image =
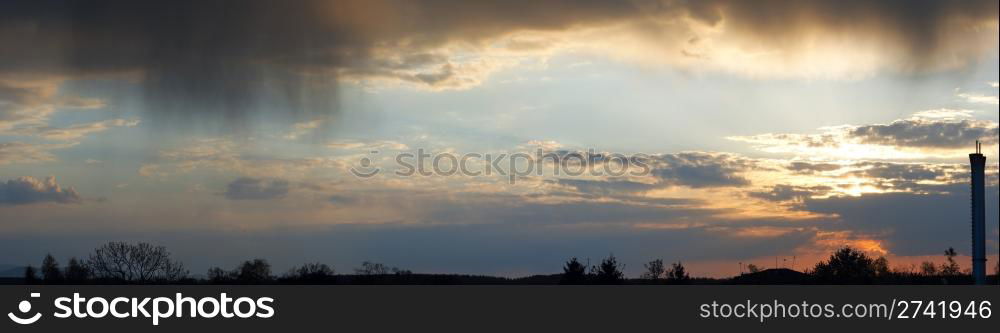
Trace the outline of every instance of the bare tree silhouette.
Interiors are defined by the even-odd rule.
[[[97,248],[90,256],[87,264],[96,278],[135,283],[145,283],[161,281],[176,281],[186,277],[188,272],[181,263],[173,261],[165,247],[151,245],[147,243],[132,244],[124,242],[111,242]]]
[[[360,267],[354,269],[355,274],[358,275],[372,276],[377,275],[386,275],[391,274],[392,270],[389,266],[379,263],[374,262],[364,261]]]
[[[666,270],[662,259],[656,259],[644,264],[645,271],[640,278],[644,279],[656,281],[660,279],[665,274]]]
[[[326,281],[332,278],[335,273],[333,269],[325,264],[317,263],[308,263],[298,267],[291,268],[284,278],[288,280],[299,282],[319,282]]]
[[[927,261],[925,261],[921,263],[920,268],[920,274],[926,276],[937,276],[939,273],[938,268],[933,262]]]
[[[231,271],[228,271],[218,267],[213,267],[208,270],[206,276],[207,280],[212,283],[217,284],[222,284],[232,282],[235,280],[235,273]]]

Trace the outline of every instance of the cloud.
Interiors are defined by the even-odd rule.
[[[328,201],[333,204],[340,205],[350,205],[355,204],[359,202],[359,198],[351,196],[341,195],[331,195],[328,197]]]
[[[947,171],[951,171],[956,168],[952,165],[944,166],[940,165],[911,163],[907,164],[899,163],[875,162],[860,162],[852,166],[861,169],[844,174],[848,176],[856,176],[886,180],[905,180],[912,181],[935,180],[940,179],[945,176]]]
[[[837,224],[831,224],[828,230],[849,230],[853,232],[875,236],[886,241],[891,252],[897,255],[926,255],[937,254],[949,247],[961,248],[964,244],[968,244],[969,230],[969,201],[967,184],[954,184],[932,194],[889,193],[875,194],[866,194],[856,197],[847,196],[805,200],[804,208],[813,212],[835,214],[839,216]],[[987,209],[987,221],[996,221],[997,188],[987,189],[987,202],[995,203]],[[996,224],[991,224],[990,228],[996,228]]]
[[[537,163],[553,162],[553,157],[557,157],[565,170],[593,170],[595,174],[603,174],[610,178],[597,180],[559,179],[558,184],[574,187],[581,191],[641,192],[663,187],[680,186],[692,188],[703,188],[745,186],[751,183],[741,174],[755,167],[755,161],[732,154],[705,152],[686,152],[670,154],[628,156],[603,152],[587,151],[559,150],[548,152],[541,150],[541,155],[536,151],[532,158],[542,157]],[[605,171],[613,170],[635,175],[633,172],[642,172],[640,162],[648,167],[649,176],[653,178],[649,183],[625,179],[615,179]],[[627,160],[627,170],[622,162]]]
[[[1000,104],[1000,99],[998,99],[998,96],[987,95],[967,93],[962,93],[957,96],[963,99],[970,103],[985,104],[996,105]]]
[[[785,168],[790,171],[800,174],[810,174],[826,172],[839,170],[843,167],[840,164],[824,163],[794,162],[790,162]]]
[[[86,123],[74,124],[61,128],[49,126],[50,118],[58,111],[102,108],[106,105],[103,100],[56,93],[61,80],[46,80],[36,81],[26,80],[14,82],[0,77],[0,136],[23,137],[17,139],[38,139],[64,142],[58,143],[42,143],[17,141],[0,142],[0,165],[9,164],[36,163],[56,161],[52,151],[69,148],[79,144],[79,140],[90,134],[101,132],[114,127],[130,127],[138,125],[138,120],[113,119]]]
[[[338,140],[327,143],[327,147],[332,149],[348,151],[362,151],[366,152],[370,151],[391,150],[405,150],[409,149],[408,145],[399,141],[389,140]]]
[[[940,193],[954,190],[951,185],[968,183],[969,171],[967,165],[955,164],[907,163],[872,162],[860,162],[851,166],[854,170],[841,174],[840,177],[852,179],[862,180],[861,186],[867,186],[877,189],[877,192],[903,192],[924,195],[922,194]]]
[[[50,114],[55,111],[55,107],[47,103],[54,95],[57,85],[53,83],[48,83],[32,85],[15,85],[4,80],[0,80],[0,134],[12,129],[23,126],[35,126],[46,123]]]
[[[34,136],[48,140],[63,141],[67,141],[78,140],[90,134],[102,132],[115,127],[136,127],[140,122],[139,120],[111,119],[108,120],[86,123],[75,124],[64,128],[57,128],[46,126],[32,127],[13,130],[8,132],[9,135]]]
[[[978,139],[987,146],[998,144],[998,125],[995,121],[970,119],[971,111],[939,109],[920,112],[909,118],[896,120],[886,124],[832,126],[821,128],[819,134],[804,134],[768,133],[756,135],[727,137],[730,140],[749,143],[757,149],[773,153],[791,153],[812,158],[839,159],[910,159],[952,157],[963,157]]]
[[[23,205],[48,202],[65,204],[72,203],[80,203],[82,200],[76,191],[71,187],[67,188],[63,188],[56,183],[55,177],[51,176],[47,177],[44,181],[28,176],[24,176],[16,179],[11,179],[4,183],[0,183],[0,205]]]
[[[13,164],[23,164],[47,162],[56,160],[56,158],[52,153],[53,150],[64,149],[75,146],[78,143],[42,144],[28,143],[14,141],[16,142],[0,142],[0,165]]]
[[[241,177],[231,182],[227,185],[227,189],[223,194],[227,199],[234,200],[268,200],[281,198],[288,194],[290,186],[288,181],[277,179],[259,179],[255,178]]]
[[[297,178],[304,176],[307,172],[315,169],[332,168],[344,168],[344,164],[335,159],[323,157],[307,158],[292,158],[278,157],[268,154],[258,153],[251,143],[219,138],[191,140],[185,143],[183,147],[163,150],[159,152],[156,160],[145,164],[139,169],[139,174],[145,177],[164,177],[174,174],[192,172],[198,170],[204,170],[237,174],[250,177],[262,178],[266,177]]]
[[[914,114],[910,119],[920,119],[936,121],[954,121],[973,118],[974,110],[970,110],[947,109],[944,108],[940,109],[936,109],[921,111]]]
[[[893,121],[891,124],[860,126],[848,131],[848,137],[857,139],[862,143],[902,147],[939,148],[971,148],[977,139],[988,145],[996,144],[1000,133],[996,122],[971,120],[951,121],[931,121],[915,119]]]
[[[552,182],[554,182],[560,185],[569,186],[582,193],[603,195],[639,193],[651,190],[658,187],[654,184],[648,184],[639,182],[624,180],[617,180],[613,179],[607,180],[566,179],[558,179]]]
[[[314,130],[320,127],[324,122],[321,118],[316,120],[314,120],[293,124],[292,130],[283,136],[284,139],[290,140],[294,140],[300,137],[310,133]]]
[[[526,143],[526,146],[531,147],[536,147],[545,151],[550,151],[557,150],[563,147],[563,145],[557,141],[553,140],[531,140]]]
[[[651,174],[663,184],[695,188],[745,186],[751,184],[748,179],[739,174],[754,167],[753,161],[727,154],[696,152],[686,152],[688,153],[668,154],[658,155],[651,158]]]
[[[104,100],[56,93],[63,80],[57,79],[27,80],[18,80],[4,79],[0,72],[0,135],[20,135],[10,132],[15,131],[33,130],[36,128],[46,126],[51,115],[59,109],[95,109],[105,107]]]
[[[769,191],[763,192],[750,192],[748,196],[755,198],[769,201],[780,202],[786,202],[790,201],[797,202],[801,202],[810,197],[825,195],[834,189],[832,187],[819,185],[806,187],[804,186],[783,185],[778,185],[772,186]]]
[[[339,81],[390,80],[433,89],[463,89],[480,84],[494,71],[548,56],[557,50],[583,49],[612,55],[619,59],[644,59],[676,66],[703,67],[756,75],[791,71],[791,75],[813,75],[817,68],[837,74],[881,70],[911,71],[961,66],[980,57],[996,43],[997,3],[990,0],[950,1],[819,1],[674,1],[479,1],[475,2],[372,0],[274,2],[255,0],[237,2],[184,0],[153,4],[122,0],[93,4],[62,0],[14,0],[0,4],[0,43],[6,51],[0,57],[0,76],[84,78],[123,76],[138,84],[153,120],[194,117],[218,120],[246,119],[248,113],[269,112],[301,120],[335,112]]]

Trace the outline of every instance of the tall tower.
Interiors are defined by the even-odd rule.
[[[971,218],[972,240],[972,258],[973,276],[976,284],[986,284],[986,278],[985,233],[985,171],[986,159],[981,150],[981,144],[977,140],[976,145],[976,153],[969,155],[971,167]]]

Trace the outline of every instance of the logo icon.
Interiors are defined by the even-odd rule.
[[[33,316],[23,319],[11,312],[12,313],[8,313],[8,317],[17,324],[26,325],[32,324],[39,320],[42,315],[41,313],[37,313]],[[19,303],[18,308],[21,313],[26,315],[27,313],[31,311],[32,305],[28,300],[23,300]],[[30,293],[30,298],[40,298],[40,293]]]
[[[379,168],[372,166],[372,160],[367,156],[360,159],[360,167],[351,167],[350,172],[356,177],[365,179],[372,177],[376,175],[381,171]],[[378,151],[371,151],[370,154],[375,155],[379,153]]]

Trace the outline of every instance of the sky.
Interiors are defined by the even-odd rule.
[[[213,266],[232,267],[250,258],[267,258],[278,272],[306,262],[324,262],[344,273],[369,260],[427,273],[467,273],[512,276],[556,273],[571,256],[595,262],[613,253],[634,277],[648,260],[682,261],[695,276],[735,276],[745,264],[807,269],[836,249],[848,245],[888,259],[903,271],[924,260],[942,261],[945,248],[970,253],[968,155],[981,140],[987,160],[987,252],[995,263],[998,250],[998,5],[996,1],[726,1],[292,1],[12,1],[0,2],[0,264],[36,265],[47,252],[65,262],[109,241],[147,242],[165,246],[196,275]],[[514,167],[545,166],[542,173],[406,175],[397,158],[422,151],[434,156],[479,156],[468,160],[474,171],[483,171],[497,155],[521,154]],[[579,171],[628,167],[629,173],[559,173],[541,155],[571,160]],[[439,169],[455,169],[445,158]]]

